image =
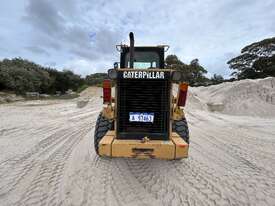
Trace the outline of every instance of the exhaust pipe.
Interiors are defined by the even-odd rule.
[[[129,33],[130,43],[130,68],[133,68],[134,66],[134,36],[133,32],[131,32]]]

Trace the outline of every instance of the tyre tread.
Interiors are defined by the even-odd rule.
[[[172,125],[172,131],[175,132],[184,140],[189,144],[189,130],[187,122],[185,118],[184,118],[180,120],[175,120]]]
[[[94,137],[94,145],[96,153],[99,154],[99,150],[98,152],[99,147],[99,143],[100,141],[107,132],[113,128],[113,121],[107,119],[100,113],[97,119],[95,128]]]

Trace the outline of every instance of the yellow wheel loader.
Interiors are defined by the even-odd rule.
[[[113,69],[108,70],[108,80],[104,80],[103,85],[103,99],[104,107],[97,120],[94,136],[94,144],[96,153],[101,156],[116,157],[141,158],[179,159],[188,157],[189,141],[189,134],[187,122],[183,110],[186,101],[188,84],[181,82],[182,76],[181,72],[165,68],[164,53],[170,48],[166,45],[156,46],[134,46],[134,36],[132,32],[130,34],[130,46],[126,45],[117,45],[117,49],[120,53],[120,63],[115,63]],[[178,93],[173,97],[173,83],[178,83]]]

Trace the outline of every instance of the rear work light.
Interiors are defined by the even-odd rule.
[[[108,77],[111,79],[116,79],[117,77],[117,70],[115,69],[109,69],[108,72]]]
[[[111,103],[111,97],[112,99],[111,94],[111,80],[104,80],[103,83],[103,103],[106,104]]]
[[[178,100],[177,105],[180,106],[184,107],[186,103],[187,94],[188,88],[188,84],[186,83],[180,83],[179,85],[178,96]]]

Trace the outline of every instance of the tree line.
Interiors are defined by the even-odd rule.
[[[68,70],[59,71],[48,67],[44,67],[27,60],[19,58],[12,59],[5,59],[0,62],[0,90],[4,90],[13,91],[19,94],[24,94],[27,92],[36,92],[50,94],[54,94],[57,92],[64,93],[70,89],[75,91],[79,88],[85,84],[85,80],[79,75],[73,73],[72,71]]]
[[[40,65],[25,59],[19,58],[15,58],[13,59],[3,59],[0,63],[0,90],[13,91],[18,94],[22,94],[23,95],[27,92],[38,92],[42,94],[54,94],[59,93],[64,94],[66,91],[71,90],[76,92],[80,91],[84,89],[88,86],[98,86],[102,84],[103,80],[108,78],[107,73],[98,73],[87,75],[86,77],[82,77],[69,70],[65,70],[61,71],[48,67],[44,67]]]

